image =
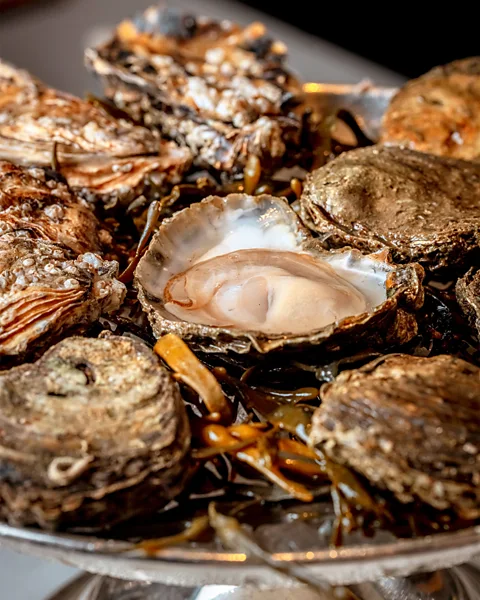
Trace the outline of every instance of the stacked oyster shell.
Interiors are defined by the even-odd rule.
[[[87,65],[103,80],[106,96],[148,126],[158,128],[164,135],[193,150],[195,165],[220,172],[223,178],[230,179],[242,174],[248,155],[258,156],[265,171],[297,163],[305,154],[304,134],[308,134],[308,116],[300,83],[285,68],[286,46],[271,38],[262,23],[254,23],[244,28],[228,21],[219,22],[208,18],[182,14],[164,7],[151,7],[143,14],[120,24],[111,40],[99,48],[86,50]]]

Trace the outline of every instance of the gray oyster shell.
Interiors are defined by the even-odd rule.
[[[110,205],[120,202],[126,203],[143,194],[150,199],[166,194],[172,186],[180,182],[183,174],[191,162],[191,153],[185,148],[179,148],[175,143],[162,140],[158,134],[124,119],[117,119],[93,104],[70,95],[50,88],[27,73],[0,61],[0,158],[27,166],[52,166],[53,148],[56,143],[56,154],[61,172],[73,190],[89,201],[97,201]]]
[[[206,17],[197,17],[160,6],[154,6],[133,19],[122,22],[111,39],[101,46],[86,51],[86,65],[102,79],[106,96],[118,106],[149,126],[157,128],[169,138],[192,149],[195,165],[220,171],[223,177],[231,178],[242,174],[248,155],[259,156],[265,171],[296,163],[305,150],[305,123],[306,109],[301,85],[285,67],[286,49],[284,44],[272,39],[262,24],[254,23],[244,28],[229,21],[216,21]]]
[[[0,416],[2,423],[0,435],[0,516],[14,526],[37,524],[49,529],[64,527],[101,528],[137,515],[153,513],[180,491],[186,477],[185,460],[190,440],[189,424],[178,386],[150,349],[141,342],[124,337],[110,336],[98,339],[72,337],[64,340],[46,352],[40,360],[0,373]]]
[[[326,242],[334,247],[350,245],[367,253],[386,247],[393,252],[394,259],[403,262],[419,262],[430,271],[466,265],[480,246],[480,165],[476,163],[432,155],[396,147],[373,146],[347,152],[309,175],[301,200],[301,215],[307,225],[321,235]]]
[[[223,198],[212,196],[179,212],[163,222],[136,269],[135,280],[140,302],[147,314],[156,337],[171,332],[180,336],[195,348],[208,352],[266,353],[281,350],[295,351],[319,346],[327,350],[339,350],[352,344],[380,346],[396,342],[405,342],[415,335],[417,328],[415,312],[423,303],[423,269],[418,265],[397,266],[391,263],[384,252],[366,257],[356,250],[346,249],[336,252],[326,252],[314,241],[285,200],[268,195],[250,196],[243,194],[231,194]],[[252,248],[253,242],[253,248],[306,253],[310,256],[328,262],[338,273],[347,273],[359,290],[366,290],[373,280],[379,287],[383,299],[375,303],[371,311],[353,316],[319,329],[300,334],[268,334],[258,331],[199,324],[177,318],[165,306],[165,287],[170,278],[195,264],[214,248],[217,256],[228,252]],[[217,250],[226,238],[230,249]],[[240,232],[245,226],[249,232],[244,238]]]
[[[335,461],[345,464],[366,477],[375,486],[389,490],[403,503],[419,499],[438,509],[451,509],[464,519],[474,519],[480,517],[480,423],[478,416],[480,409],[480,369],[458,358],[445,355],[427,358],[404,355],[387,355],[359,369],[341,373],[333,383],[324,385],[321,389],[322,404],[314,414],[309,443],[319,448]]]
[[[28,237],[22,232],[0,235],[0,368],[8,363],[8,357],[20,358],[40,349],[64,336],[70,331],[82,331],[97,320],[101,314],[115,311],[121,306],[125,293],[125,286],[115,279],[119,265],[114,261],[105,261],[98,254],[86,253],[78,256],[68,249],[58,244]]]

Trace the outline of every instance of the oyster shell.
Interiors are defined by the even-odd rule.
[[[152,513],[180,491],[186,474],[184,460],[189,447],[190,436],[188,420],[178,386],[150,349],[141,342],[123,337],[110,336],[104,339],[68,338],[47,351],[40,360],[0,373],[1,456],[0,483],[0,516],[14,526],[37,524],[44,528],[55,528],[68,526],[103,527],[142,513]]]
[[[172,331],[205,352],[268,352],[284,348],[294,350],[320,344],[331,349],[356,341],[380,345],[389,340],[406,341],[416,333],[415,309],[422,305],[423,293],[421,283],[423,271],[417,264],[400,267],[390,264],[385,254],[365,256],[353,249],[332,253],[321,250],[301,224],[296,214],[283,199],[266,195],[231,194],[223,198],[212,196],[179,212],[163,222],[136,269],[135,282],[142,305],[157,336]]]
[[[472,519],[480,517],[480,423],[478,417],[480,406],[480,369],[458,358],[444,355],[431,358],[416,357],[404,355],[388,355],[359,369],[341,373],[334,383],[324,385],[321,389],[322,404],[314,414],[309,441],[336,461],[346,464],[365,476],[377,487],[390,490],[403,503],[418,498],[438,509],[453,509],[461,518]]]
[[[145,13],[119,25],[112,39],[99,48],[86,50],[86,65],[102,78],[106,96],[149,126],[158,127],[165,135],[192,150],[196,164],[201,167],[218,169],[224,177],[242,174],[248,155],[259,156],[265,171],[297,162],[297,156],[303,154],[302,138],[305,112],[301,85],[284,67],[286,48],[283,43],[271,39],[262,23],[254,23],[244,28],[228,21],[217,22],[208,18],[181,14],[167,8],[151,7]]]
[[[123,119],[116,119],[100,108],[70,95],[51,89],[27,73],[0,61],[0,158],[24,165],[50,166],[52,162],[53,146],[56,142],[56,155],[63,175],[74,190],[88,200],[99,200],[106,203],[123,202],[129,201],[142,194],[149,196],[162,195],[174,184],[178,183],[191,161],[190,152],[185,148],[179,148],[175,143],[161,140],[158,134]]]
[[[406,145],[413,149],[438,155],[470,160],[480,160],[480,57],[472,57],[436,67],[420,77],[408,82],[394,97],[384,115],[383,122],[383,133],[381,139],[384,143]]]
[[[480,244],[480,164],[435,156],[406,149],[381,146],[373,146],[345,153],[309,176],[301,200],[302,217],[309,227],[321,234],[333,246],[349,245],[369,252],[384,248],[392,249],[395,259],[403,262],[418,261],[430,270],[462,265],[470,260]]]
[[[480,270],[478,267],[474,267],[465,274],[466,275],[457,281],[456,288],[456,293],[457,299],[463,311],[477,331],[480,336]]]
[[[88,204],[74,195],[64,183],[56,178],[55,174],[41,168],[24,168],[5,161],[0,161],[0,234],[19,231],[32,237],[61,244],[79,254],[90,251],[98,252],[111,241],[108,233],[103,230]]]
[[[20,234],[5,234],[0,237],[0,365],[4,366],[8,357],[17,356],[37,351],[44,345],[53,341],[70,330],[81,331],[97,320],[102,313],[114,311],[120,307],[125,294],[125,286],[116,280],[118,265],[115,261],[105,261],[95,254],[86,253],[77,257],[72,251],[60,245],[24,236]]]

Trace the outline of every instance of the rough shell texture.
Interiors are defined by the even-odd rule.
[[[0,516],[15,526],[37,524],[45,528],[72,526],[103,527],[139,514],[153,512],[179,492],[185,477],[184,459],[188,450],[190,437],[188,421],[178,386],[150,349],[140,342],[128,338],[111,336],[104,339],[68,338],[52,348],[36,363],[23,365],[0,374],[0,417],[2,424],[0,435]]]
[[[319,447],[332,458],[348,465],[369,479],[375,486],[392,491],[403,503],[418,498],[439,509],[451,508],[464,518],[478,518],[480,514],[480,423],[478,417],[480,406],[480,369],[460,359],[450,356],[423,358],[404,355],[389,355],[357,370],[342,373],[334,383],[323,386],[321,391],[322,403],[312,419],[311,443]]]
[[[456,293],[457,299],[464,312],[480,336],[480,270],[478,267],[474,267],[466,273],[464,277],[460,278],[457,282],[456,287]]]
[[[345,153],[327,165],[315,171],[309,176],[301,201],[304,221],[334,246],[351,245],[367,252],[389,247],[393,252],[395,259],[402,261],[418,261],[431,270],[461,265],[470,260],[480,243],[480,165],[467,161],[438,157],[405,149],[380,146],[373,146]]]
[[[0,61],[0,158],[24,165],[52,166],[53,146],[56,142],[56,154],[62,173],[73,189],[89,200],[98,200],[108,203],[131,200],[142,194],[150,197],[163,194],[174,184],[179,182],[183,173],[191,162],[190,152],[184,148],[179,148],[172,142],[163,141],[156,133],[123,119],[116,119],[96,105],[49,88],[25,72]]]
[[[184,270],[221,241],[221,223],[227,213],[241,212],[264,214],[259,220],[279,222],[285,230],[269,240],[269,248],[280,250],[292,250],[285,244],[290,235],[297,251],[301,249],[321,258],[332,259],[332,253],[325,252],[313,241],[295,213],[284,200],[267,195],[253,196],[242,194],[231,194],[223,198],[212,196],[180,212],[163,222],[136,270],[135,281],[141,303],[148,316],[154,332],[158,336],[169,332],[176,333],[195,347],[206,352],[266,353],[278,350],[296,351],[316,346],[335,351],[354,343],[377,346],[409,340],[417,331],[415,312],[423,303],[423,269],[418,265],[397,266],[390,263],[386,252],[366,257],[357,251],[343,250],[337,253],[351,252],[351,261],[365,261],[372,269],[386,272],[387,300],[371,312],[349,317],[338,323],[304,335],[271,334],[191,323],[177,319],[165,309],[163,291],[169,277]],[[236,245],[235,250],[250,247],[248,238],[244,244]],[[200,238],[202,246],[192,245]]]
[[[96,321],[101,314],[119,309],[125,294],[125,286],[115,279],[118,268],[117,262],[105,261],[95,254],[88,253],[78,256],[60,245],[26,237],[19,234],[0,235],[0,367],[6,365],[8,357],[25,355],[38,350],[44,345],[51,343],[71,330],[81,331]]]
[[[394,97],[384,116],[382,141],[387,143],[406,145],[413,149],[438,155],[470,160],[480,160],[480,57],[472,57],[437,67],[417,79],[408,82]]]
[[[282,43],[272,40],[262,24],[254,23],[244,29],[228,21],[219,22],[203,17],[197,18],[159,7],[152,7],[132,21],[125,21],[118,27],[113,39],[99,48],[86,51],[87,66],[102,78],[106,95],[120,107],[148,125],[157,127],[169,137],[193,150],[196,163],[202,167],[212,167],[232,176],[242,172],[249,154],[259,155],[265,169],[285,166],[285,162],[295,162],[302,151],[302,137],[305,113],[301,86],[284,67],[286,48]]]
[[[77,254],[90,251],[98,252],[111,241],[108,233],[100,228],[100,224],[87,203],[74,195],[62,181],[58,180],[53,172],[40,168],[24,168],[5,161],[0,161],[0,234],[21,231],[34,238],[61,244],[69,248]]]

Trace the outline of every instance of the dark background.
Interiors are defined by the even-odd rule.
[[[364,2],[350,3],[337,0],[322,1],[308,0],[243,0],[242,3],[264,11],[321,38],[327,40],[410,78],[420,75],[434,66],[469,56],[480,55],[480,41],[479,28],[480,6],[478,2],[459,2],[454,0],[448,3],[432,2],[420,2],[408,4],[403,2],[385,2],[381,3]]]

